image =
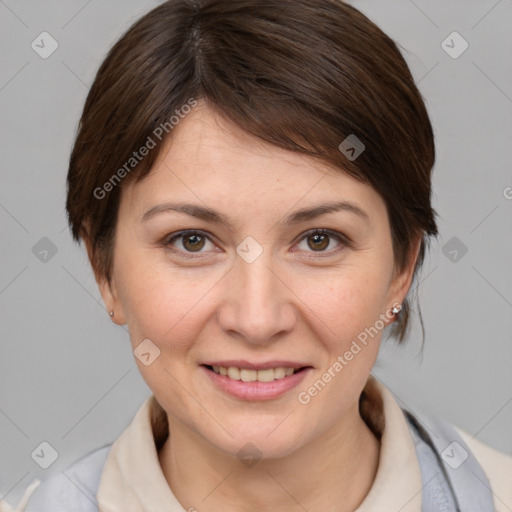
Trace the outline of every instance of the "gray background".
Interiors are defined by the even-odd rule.
[[[64,212],[67,161],[81,109],[96,70],[109,47],[134,20],[159,2],[145,0],[31,1],[0,0],[1,75],[0,82],[2,188],[0,192],[1,251],[0,284],[1,329],[0,392],[0,497],[14,504],[34,477],[43,479],[59,471],[85,453],[114,440],[127,425],[149,392],[135,365],[126,330],[112,324],[104,309],[83,248],[72,244]],[[429,108],[435,129],[438,155],[434,181],[434,206],[439,214],[440,239],[431,248],[417,289],[426,328],[426,343],[421,357],[421,333],[417,316],[406,348],[385,341],[374,373],[394,392],[402,406],[415,410],[425,409],[443,416],[495,448],[512,454],[512,343],[512,199],[512,150],[512,59],[512,1],[357,0],[352,2],[400,44]],[[51,444],[60,456],[47,470],[40,468],[30,455],[43,440]],[[42,59],[30,46],[43,30],[49,32],[60,46],[48,59]],[[450,57],[440,43],[453,31],[458,31],[470,46],[457,60]],[[39,252],[46,236],[58,251],[53,255]]]

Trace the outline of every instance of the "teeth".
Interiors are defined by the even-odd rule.
[[[228,368],[228,372],[227,374],[229,378],[236,380],[241,380],[240,371],[238,368],[234,367],[230,367]]]
[[[240,371],[240,379],[245,382],[253,382],[257,380],[258,378],[258,371],[254,370],[242,369]]]
[[[272,382],[275,378],[275,370],[273,369],[267,369],[265,370],[258,370],[257,373],[257,380],[260,382]]]
[[[274,372],[274,379],[280,379],[286,376],[286,372],[285,368],[281,367],[273,370]]]
[[[228,368],[220,366],[212,366],[215,373],[228,377],[235,380],[240,380],[244,382],[252,382],[256,381],[263,382],[270,382],[281,379],[294,373],[295,369],[291,368],[278,367],[273,369],[272,368],[263,370],[243,369],[235,367],[230,367]]]

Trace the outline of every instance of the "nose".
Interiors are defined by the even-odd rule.
[[[294,328],[297,320],[296,308],[294,306],[294,295],[282,270],[277,266],[272,264],[271,257],[264,251],[255,261],[249,263],[237,255],[235,260],[234,267],[223,282],[223,295],[224,299],[220,305],[217,318],[221,328],[231,336],[235,336],[253,345],[266,345],[271,344]]]

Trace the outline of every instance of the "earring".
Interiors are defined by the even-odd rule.
[[[114,311],[110,311],[109,315],[110,313],[110,317],[113,317],[114,315]]]
[[[400,304],[395,304],[392,309],[392,313],[396,315],[397,314],[401,311],[402,307],[402,305]]]

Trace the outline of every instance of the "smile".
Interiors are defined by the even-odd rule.
[[[220,366],[208,366],[216,373],[222,375],[234,380],[240,380],[244,382],[252,382],[256,381],[261,382],[270,382],[282,379],[300,370],[289,367],[280,367],[258,370],[234,367],[232,366],[228,367]]]
[[[258,368],[246,363],[239,366],[228,364],[204,364],[200,365],[214,387],[234,397],[246,400],[266,400],[276,398],[284,394],[298,385],[312,368],[311,366],[270,366],[271,362],[263,368]]]

